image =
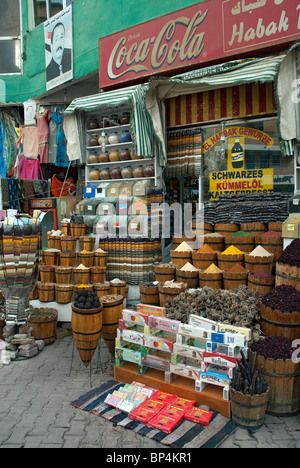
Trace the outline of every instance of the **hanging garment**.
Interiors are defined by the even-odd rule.
[[[57,113],[52,113],[50,117],[55,123],[57,126],[57,140],[56,157],[55,166],[60,167],[68,167],[69,163],[69,160],[67,154],[67,142],[65,134],[63,128],[63,116]]]
[[[34,198],[34,196],[33,181],[31,180],[23,180],[24,192],[24,211],[25,213],[29,213],[29,200]]]
[[[0,169],[1,177],[4,178],[6,177],[6,166],[4,158],[4,149],[3,132],[3,128],[1,120],[0,121]]]
[[[81,148],[79,135],[80,133],[77,126],[76,116],[72,114],[65,114],[63,124],[65,134],[67,141],[67,151],[68,157],[70,161],[74,161],[78,159],[82,162],[83,161],[82,152]]]
[[[14,178],[16,179],[20,179],[21,177],[21,165],[24,158],[24,154],[23,153],[19,153],[21,154],[18,154],[15,162],[14,169]]]
[[[6,210],[10,208],[9,188],[8,183],[8,179],[4,178],[1,178],[1,185],[2,201],[3,209]]]
[[[39,151],[39,141],[38,128],[36,127],[24,127],[21,132],[21,134],[23,142],[23,151],[25,156],[33,158],[34,157],[38,157]]]
[[[71,195],[75,190],[76,188],[75,189],[74,179],[71,177],[64,181],[60,181],[54,174],[52,178],[51,190],[53,197],[57,198],[62,197],[67,197]]]
[[[8,181],[9,195],[10,207],[20,212],[20,206],[19,199],[19,195],[17,186],[16,181],[15,179],[7,179]]]
[[[26,179],[37,180],[39,177],[40,174],[42,181],[43,179],[43,175],[41,169],[40,163],[38,159],[30,159],[24,158],[22,161],[20,171],[20,175],[21,179]]]
[[[6,176],[12,177],[14,172],[14,168],[15,160],[17,156],[18,152],[17,144],[18,136],[13,123],[9,115],[2,111],[2,121],[3,143],[3,155],[5,163],[6,169]]]
[[[49,122],[51,111],[46,109],[47,110],[41,110],[37,112],[35,116],[37,123],[38,130],[39,146],[39,154],[41,163],[47,164],[48,160],[49,135]]]
[[[55,164],[56,160],[57,140],[57,126],[54,121],[50,118],[49,125],[49,141],[48,160],[48,164]]]

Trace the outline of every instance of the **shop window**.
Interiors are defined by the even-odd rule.
[[[32,0],[32,9],[34,18],[33,27],[35,27],[44,22],[68,6],[74,3],[77,0]]]
[[[5,74],[20,73],[21,69],[21,35],[20,0],[1,0],[0,13],[0,74]]]
[[[203,128],[203,186],[204,200],[217,200],[220,194],[247,193],[268,193],[273,192],[294,193],[294,157],[284,157],[281,152],[278,138],[276,118],[262,120],[254,120],[243,123],[226,122],[226,124],[211,125]]]

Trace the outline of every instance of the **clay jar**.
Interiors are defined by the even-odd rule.
[[[119,154],[121,162],[122,161],[126,161],[131,159],[130,152],[128,148],[121,148],[123,149],[119,150]]]
[[[106,135],[101,135],[98,139],[98,144],[101,146],[104,141],[105,145],[109,144],[108,137],[107,133],[104,134]]]
[[[96,134],[91,134],[89,142],[89,146],[98,146],[98,135]]]
[[[119,151],[117,150],[112,150],[109,154],[109,158],[110,162],[115,162],[120,161]]]
[[[101,169],[100,176],[101,180],[107,180],[111,178],[110,171],[108,167],[106,167]]]
[[[97,170],[94,169],[90,172],[89,176],[91,181],[92,180],[99,180],[100,178],[100,172]]]
[[[94,118],[91,118],[88,124],[88,128],[89,130],[93,130],[99,128],[99,123],[98,119]]]
[[[91,164],[95,164],[99,163],[99,156],[96,154],[90,154],[88,157],[88,163]]]
[[[131,142],[131,135],[129,131],[130,130],[122,130],[121,135],[120,133],[119,139],[121,143]]]
[[[143,167],[142,166],[138,166],[134,168],[133,172],[133,176],[136,178],[140,178],[144,177]]]
[[[129,124],[130,120],[130,113],[128,112],[123,112],[121,116],[120,117],[119,121],[120,125],[125,125]]]
[[[152,165],[147,165],[143,170],[144,176],[147,177],[154,177],[154,166]]]
[[[99,156],[99,159],[101,163],[105,163],[109,162],[109,156],[108,152],[103,152],[105,153],[101,153]]]
[[[118,132],[110,132],[109,136],[108,137],[109,144],[115,144],[119,143],[119,139]]]
[[[112,168],[110,172],[112,180],[113,179],[121,179],[122,177],[121,171],[120,168]]]
[[[133,172],[131,167],[129,166],[124,166],[124,167],[121,172],[123,178],[126,179],[133,178]]]

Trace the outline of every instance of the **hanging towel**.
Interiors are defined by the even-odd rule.
[[[43,177],[39,160],[37,159],[30,159],[24,158],[21,164],[20,175],[22,180],[23,179],[28,179],[37,180],[40,174],[42,181]]]

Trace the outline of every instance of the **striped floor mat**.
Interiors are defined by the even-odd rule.
[[[104,403],[107,394],[116,390],[124,384],[115,380],[111,380],[99,387],[92,390],[71,403],[71,405],[82,410],[87,411],[100,416],[111,422],[115,425],[118,425],[134,431],[141,435],[146,436],[163,444],[169,447],[176,448],[216,448],[230,435],[235,431],[237,427],[233,421],[225,417],[214,411],[214,415],[210,423],[207,427],[188,421],[183,421],[172,433],[168,434],[161,431],[149,428],[145,425],[129,419],[126,413],[120,411]]]

